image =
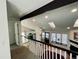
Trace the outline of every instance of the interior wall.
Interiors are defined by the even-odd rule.
[[[11,44],[12,44],[16,42],[15,33],[15,23],[19,20],[18,17],[19,13],[18,15],[18,10],[15,5],[14,5],[11,3],[7,1],[7,7],[8,19],[9,32],[10,45]]]
[[[69,30],[65,28],[55,27],[57,28],[49,30],[49,32],[57,33],[68,34]],[[47,31],[47,30],[46,29],[46,31]]]
[[[27,20],[23,21],[21,21],[21,24],[27,28],[35,30],[36,34],[36,38],[37,40],[41,40],[41,36],[40,36],[42,31],[41,31],[39,26],[36,24]]]
[[[10,44],[12,44],[16,43],[15,32],[15,23],[17,22],[17,18],[15,18],[9,17],[8,20],[9,18],[8,22],[9,30],[9,34]]]
[[[8,26],[7,12],[6,1],[7,0],[0,0],[0,59],[11,59],[10,52],[9,39]]]
[[[21,32],[25,32],[26,30],[26,32],[31,31],[34,29],[30,29],[24,26],[21,26]]]

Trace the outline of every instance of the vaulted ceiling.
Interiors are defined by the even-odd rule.
[[[74,3],[66,5],[56,9],[49,11],[45,12],[42,14],[29,18],[28,18],[30,21],[34,19],[36,20],[35,23],[38,23],[39,26],[43,28],[48,29],[48,30],[51,29],[50,25],[47,23],[52,22],[54,22],[56,26],[57,29],[58,27],[67,29],[67,27],[73,27],[73,26],[75,22],[78,17],[77,13],[78,15],[78,11],[77,11],[73,13],[71,12],[75,7],[77,9],[78,8],[77,4],[79,3],[75,2]],[[7,4],[9,16],[19,17],[30,13],[43,6],[55,0],[8,0],[8,3]],[[45,19],[45,16],[48,16],[48,19]],[[26,19],[24,20],[22,21],[24,21],[28,20]]]
[[[74,24],[78,17],[78,13],[77,15],[78,11],[74,12],[72,12],[73,9],[77,9],[78,5],[77,7],[77,2],[74,3],[70,4],[56,9],[49,11],[46,12],[42,14],[38,15],[34,17],[33,17],[23,20],[24,21],[30,20],[31,22],[34,18],[35,19],[35,23],[38,23],[39,26],[45,29],[50,30],[51,28],[49,24],[47,23],[51,22],[54,22],[56,26],[57,29],[58,27],[61,28],[67,29],[67,27],[71,27],[72,28]],[[47,20],[46,18],[45,20],[45,16],[48,16]]]

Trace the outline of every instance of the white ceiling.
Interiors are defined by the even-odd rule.
[[[69,5],[56,9],[49,11],[37,16],[30,18],[29,17],[30,20],[34,19],[37,21],[34,23],[39,23],[37,24],[41,27],[49,30],[51,28],[48,23],[48,22],[52,22],[52,20],[55,24],[57,29],[59,26],[61,28],[65,28],[66,29],[68,27],[72,27],[73,26],[75,22],[78,17],[77,13],[78,15],[78,11],[74,13],[71,12],[72,9],[77,8],[77,4],[79,3],[76,2],[74,3]],[[22,16],[31,12],[47,4],[52,1],[54,0],[8,0],[8,12],[9,16],[13,16],[11,17],[15,16],[14,17]],[[48,19],[43,18],[45,17],[46,14],[48,17]],[[26,18],[25,22],[27,20]]]
[[[17,8],[17,10],[14,10],[18,12],[20,16],[23,16],[24,15],[27,14],[49,3],[50,2],[54,0],[8,0],[9,3],[10,3],[10,5],[12,5],[11,8],[15,8],[15,9]],[[16,6],[14,7],[14,6]],[[17,7],[15,8],[15,7]]]
[[[67,27],[73,27],[74,24],[78,17],[77,13],[78,15],[78,11],[77,11],[73,13],[71,11],[72,9],[77,8],[77,2],[74,3],[73,3],[69,5],[64,6],[60,8],[49,11],[37,16],[30,18],[28,19],[30,20],[36,19],[34,20],[36,20],[35,23],[37,23],[41,26],[40,27],[50,30],[51,28],[48,23],[50,22],[54,22],[56,26],[56,28],[60,27],[58,28],[63,28],[67,29]],[[46,14],[48,17],[48,19],[45,19]],[[23,20],[26,21],[27,19]]]

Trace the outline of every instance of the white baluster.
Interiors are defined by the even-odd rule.
[[[41,51],[42,51],[41,48],[42,50],[41,44],[40,42],[40,58],[41,59],[42,52]]]
[[[39,59],[40,57],[40,43],[38,41],[38,51],[37,49],[38,53]]]
[[[48,46],[46,44],[46,59],[48,59]]]
[[[60,51],[60,59],[61,59],[61,49]]]
[[[54,48],[52,46],[52,59],[54,59]]]
[[[35,43],[35,53],[37,56],[37,43]]]
[[[38,41],[37,47],[38,51],[37,49],[38,53],[38,57],[40,58],[40,48],[39,47],[40,43]]]
[[[56,59],[57,59],[57,47],[56,50],[55,54],[56,52]]]
[[[38,56],[40,59],[39,51],[40,53],[39,45],[39,41],[37,45]]]
[[[35,43],[35,47],[34,51],[35,49],[34,53],[37,55],[37,46],[36,48],[37,44],[38,43],[34,42]],[[36,59],[36,55],[35,58]]]
[[[72,59],[72,53],[70,53],[70,59]]]
[[[38,56],[38,42],[36,42],[36,46],[35,53],[36,51],[36,56]]]
[[[64,57],[66,58],[64,59],[67,59],[67,54],[65,50],[64,54],[65,53]]]
[[[43,59],[44,55],[43,57],[44,51],[44,44],[42,44],[42,59]]]
[[[49,48],[49,59],[51,59],[50,52],[51,52],[50,49],[50,45]]]
[[[44,46],[44,59],[45,59],[45,52],[46,48],[45,47],[45,43]]]
[[[44,44],[42,44],[42,59],[43,59],[44,48]]]

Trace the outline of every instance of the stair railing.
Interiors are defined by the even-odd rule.
[[[73,59],[73,55],[74,53],[77,57],[78,54],[73,51],[68,50],[64,48],[59,47],[54,45],[43,42],[36,40],[29,40],[29,49],[35,54],[35,58],[33,59]]]

